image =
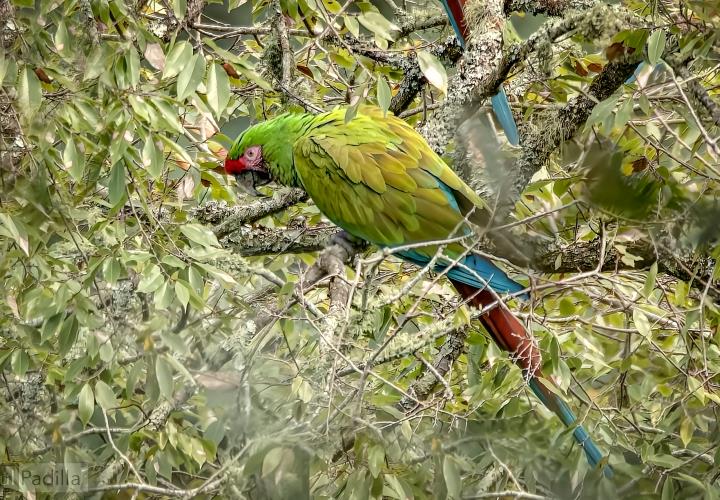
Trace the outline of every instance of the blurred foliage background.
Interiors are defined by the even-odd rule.
[[[505,49],[533,46],[510,74],[505,87],[525,134],[520,149],[508,146],[485,107],[476,108],[447,154],[474,186],[495,197],[528,146],[552,140],[549,130],[564,129],[557,113],[599,81],[609,61],[631,54],[646,61],[635,77],[596,105],[574,135],[540,163],[511,214],[512,238],[533,251],[534,260],[517,275],[536,286],[531,303],[510,303],[536,335],[551,373],[617,472],[611,480],[590,469],[568,431],[530,396],[519,370],[491,342],[445,280],[417,279],[417,270],[368,248],[336,276],[306,284],[304,275],[334,230],[300,193],[284,191],[261,201],[238,196],[218,167],[232,138],[248,124],[285,111],[322,111],[337,105],[375,103],[420,126],[455,91],[453,76],[464,60],[439,2],[302,0],[205,2],[197,0],[0,0],[1,255],[0,352],[0,455],[5,466],[36,462],[89,466],[90,487],[78,497],[383,498],[719,498],[720,492],[718,253],[720,12],[716,1],[623,1],[609,8],[585,1],[506,3]],[[333,300],[333,286],[346,286],[347,302]],[[53,496],[24,485],[24,496]]]

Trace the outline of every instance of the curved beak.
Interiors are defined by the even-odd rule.
[[[257,197],[263,197],[265,196],[256,189],[257,186],[261,186],[268,183],[270,179],[268,175],[261,171],[248,169],[234,175],[238,188],[246,194]]]

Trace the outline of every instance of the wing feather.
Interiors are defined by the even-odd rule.
[[[337,225],[354,235],[381,246],[393,246],[445,238],[460,226],[467,211],[475,207],[483,207],[481,199],[435,154],[413,128],[403,121],[389,114],[385,117],[378,108],[361,107],[355,118],[345,124],[343,108],[324,115],[295,143],[294,154],[295,166],[304,187],[322,212]]]

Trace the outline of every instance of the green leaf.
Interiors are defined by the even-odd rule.
[[[71,350],[75,343],[79,329],[79,323],[75,314],[71,314],[64,321],[58,337],[58,353],[62,358]]]
[[[166,58],[165,67],[163,72],[162,79],[170,78],[180,73],[192,56],[193,52],[192,47],[187,41],[180,41],[175,44]]]
[[[654,262],[651,266],[647,274],[643,289],[643,297],[648,298],[654,289],[658,270],[657,262]]]
[[[674,496],[674,490],[673,481],[670,477],[666,477],[666,479],[664,482],[661,495],[661,500],[673,500]]]
[[[158,289],[165,281],[165,277],[162,273],[161,268],[153,264],[152,267],[142,274],[142,278],[138,286],[137,291],[141,293],[151,293]]]
[[[92,388],[89,383],[86,383],[81,390],[78,397],[78,413],[83,425],[86,425],[92,416],[94,411],[94,394]]]
[[[553,371],[558,371],[560,364],[560,358],[561,354],[559,342],[555,336],[552,336],[550,342],[550,357],[553,367]]]
[[[572,300],[567,297],[563,297],[559,303],[559,311],[561,315],[566,316],[570,316],[574,315],[576,311],[576,307]]]
[[[685,281],[679,280],[675,286],[675,292],[674,297],[676,305],[684,306],[687,300],[688,289],[688,285]]]
[[[217,119],[220,117],[228,104],[230,96],[230,84],[228,75],[225,71],[219,64],[213,63],[208,71],[206,87],[208,104]]]
[[[213,52],[217,55],[217,59],[224,61],[231,62],[242,67],[248,67],[247,61],[238,55],[225,49],[221,47],[212,39],[208,37],[204,37],[203,42],[207,47],[211,48]]]
[[[180,231],[191,241],[206,247],[221,247],[214,233],[204,226],[197,224],[184,224],[180,227]]]
[[[186,0],[172,0],[173,12],[177,20],[181,20],[185,19],[187,8],[187,4]]]
[[[459,469],[455,461],[449,455],[445,455],[443,461],[443,475],[449,498],[460,499],[462,498],[462,482]]]
[[[586,133],[593,125],[601,123],[605,121],[605,119],[609,117],[614,109],[621,94],[617,93],[609,98],[597,104],[593,109],[590,116],[586,122],[584,129]]]
[[[658,29],[653,32],[648,39],[648,59],[651,65],[654,66],[658,64],[665,49],[666,41],[666,35],[664,30]]]
[[[154,301],[155,307],[162,309],[167,309],[173,301],[174,299],[173,289],[169,286],[168,282],[163,280],[160,286],[155,290]]]
[[[645,116],[649,117],[651,113],[651,106],[648,98],[644,92],[640,96],[639,104]]]
[[[203,76],[205,72],[205,59],[198,54],[195,54],[178,75],[176,87],[177,96],[178,100],[183,101],[194,92],[202,81]]]
[[[376,445],[371,446],[368,452],[368,468],[371,474],[375,478],[377,478],[382,470],[385,463],[385,452],[384,448],[380,445],[376,444]]]
[[[695,425],[692,419],[688,417],[685,417],[682,422],[680,426],[680,436],[682,443],[686,448],[691,441],[695,429]]]
[[[29,256],[29,242],[27,232],[22,226],[16,225],[13,219],[8,214],[0,213],[0,222],[9,232],[11,236],[26,255]]]
[[[134,88],[138,85],[140,78],[140,61],[139,56],[137,52],[134,48],[130,48],[128,52],[127,51],[125,55],[126,63],[126,67],[128,75],[128,80],[130,88]]]
[[[383,110],[385,116],[389,109],[392,97],[391,90],[389,86],[384,77],[378,77],[377,88],[377,98],[379,107]]]
[[[4,81],[5,77],[8,73],[8,70],[10,66],[10,60],[6,58],[4,54],[0,50],[0,88]]]
[[[110,409],[118,406],[118,402],[113,391],[106,383],[101,380],[98,380],[95,385],[95,398],[99,405],[106,411]]]
[[[56,31],[54,38],[55,47],[59,54],[64,55],[69,52],[71,40],[68,32],[66,24],[64,19],[57,24]]]
[[[159,356],[156,361],[155,368],[156,375],[161,394],[170,401],[172,399],[174,391],[174,384],[172,367],[164,357],[165,356]]]
[[[344,119],[344,123],[346,124],[350,122],[356,116],[359,106],[360,102],[362,102],[361,98],[355,104],[347,107],[345,111]]]
[[[675,477],[680,480],[688,483],[692,484],[703,491],[706,491],[706,486],[703,482],[696,478],[686,474],[677,472],[679,473],[675,473]]]
[[[19,377],[23,377],[27,371],[29,367],[30,359],[28,355],[25,350],[21,349],[16,349],[13,353],[11,357],[11,366],[13,373]]]
[[[81,181],[84,172],[85,160],[84,155],[79,152],[72,137],[66,142],[63,154],[63,165],[73,179],[77,182]]]
[[[178,280],[175,283],[174,287],[176,296],[182,305],[186,307],[189,302],[190,298],[190,290],[182,281]]]
[[[246,0],[229,0],[228,8],[228,12],[229,12],[243,5],[248,1]]]
[[[153,98],[152,102],[160,113],[162,119],[169,127],[173,131],[179,133],[183,133],[184,130],[179,118],[177,109],[169,104],[165,99],[157,98]]]
[[[631,118],[634,104],[634,100],[631,96],[625,100],[618,110],[616,114],[614,123],[614,127],[621,128],[625,126]]]
[[[649,338],[651,334],[651,325],[649,320],[646,314],[640,309],[636,307],[633,311],[633,318],[635,326],[640,334],[645,337]]]
[[[442,64],[434,55],[427,51],[423,50],[418,50],[417,53],[418,63],[423,74],[430,84],[440,90],[443,94],[447,94],[448,79],[446,71]]]
[[[158,179],[162,172],[162,168],[164,164],[164,159],[162,151],[153,140],[152,135],[149,135],[144,144],[142,151],[142,162],[143,166],[147,171],[150,176],[154,179]]]
[[[378,12],[374,11],[362,12],[357,18],[360,23],[367,29],[384,39],[391,41],[394,39],[393,31],[397,31],[401,30],[398,26],[391,22]]]
[[[344,19],[344,23],[349,32],[355,37],[358,38],[360,33],[359,30],[359,24],[356,16],[352,15],[348,15],[343,18]]]
[[[108,186],[109,192],[109,200],[112,206],[117,205],[122,200],[125,195],[125,167],[123,161],[119,161],[114,164],[110,173],[110,177]]]
[[[17,93],[18,105],[20,112],[27,116],[32,116],[39,108],[41,104],[42,94],[41,84],[34,71],[29,66],[25,66],[23,70],[21,71],[17,89]]]

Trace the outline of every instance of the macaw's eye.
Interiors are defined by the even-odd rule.
[[[255,146],[248,148],[245,152],[245,156],[248,160],[253,161],[257,159],[260,155],[261,151],[259,147]]]

